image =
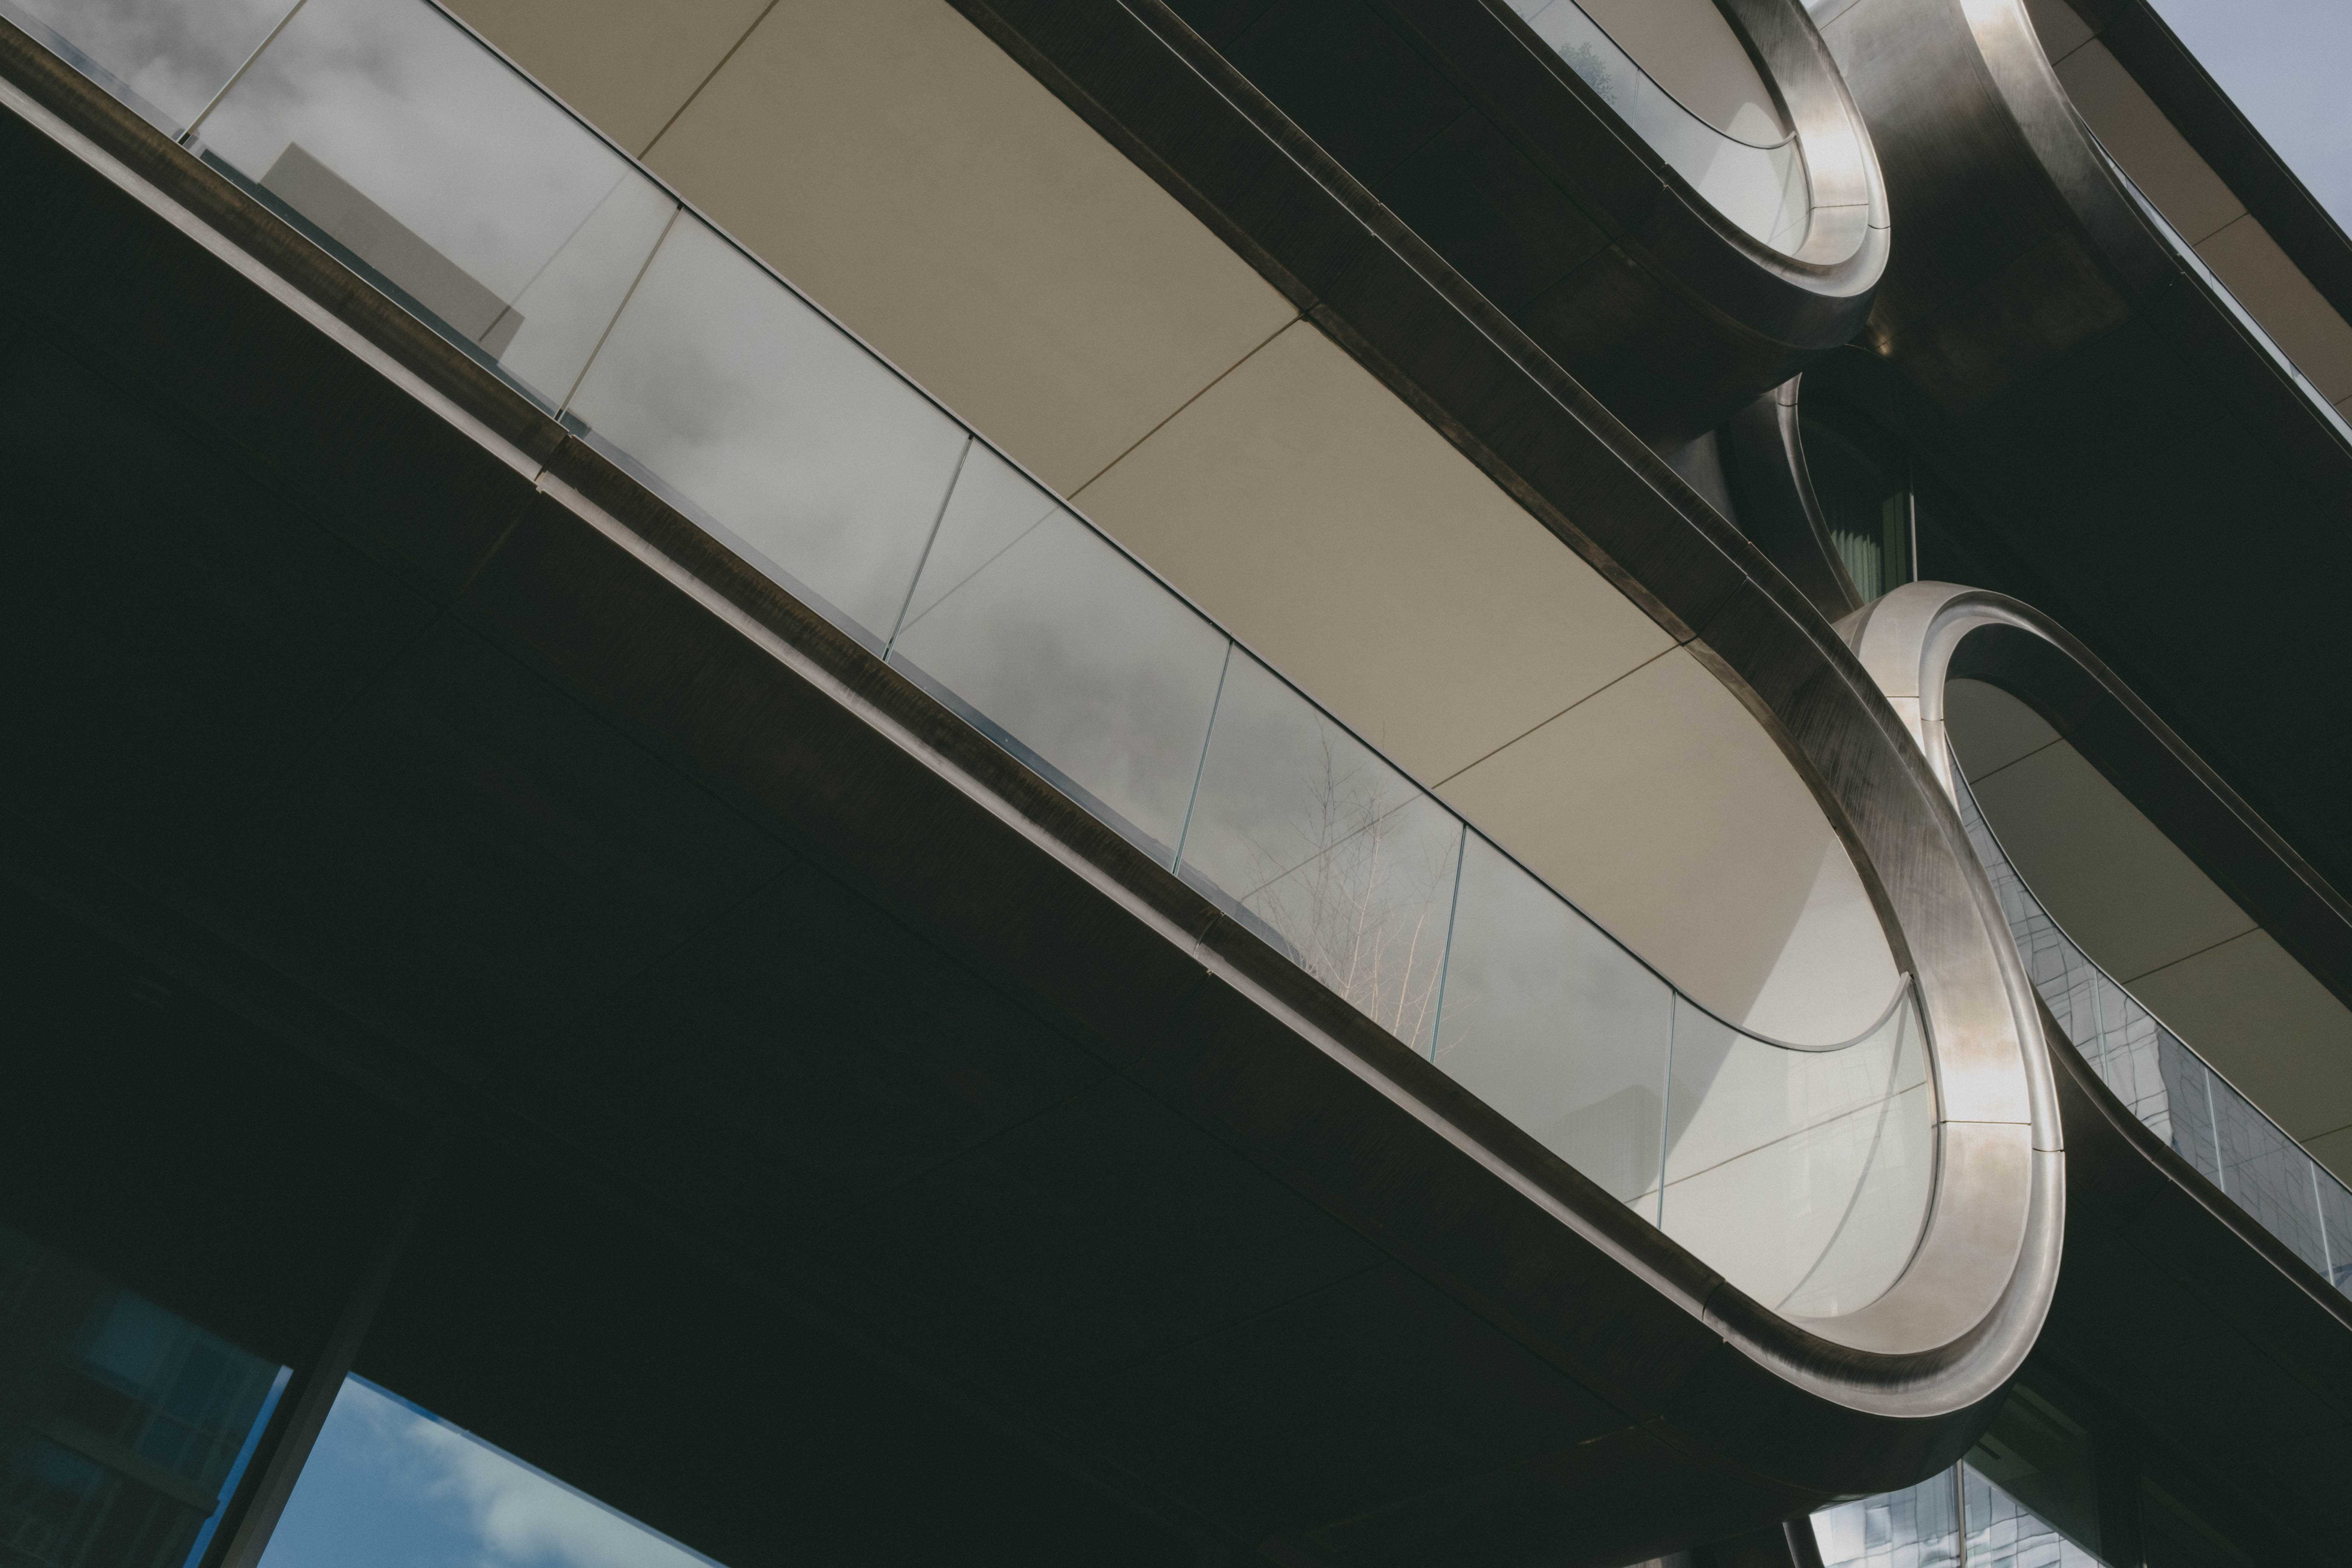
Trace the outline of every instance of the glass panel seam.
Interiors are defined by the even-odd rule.
[[[1213,700],[1208,723],[1204,729],[1200,756],[1196,762],[1195,774],[1170,866],[1171,872],[1181,872],[1183,854],[1198,800],[1207,758],[1213,741],[1218,715],[1236,643],[1228,634],[1218,682]]]
[[[1675,1049],[1682,1001],[1681,994],[1670,987],[1667,1015],[1668,1026],[1661,1086],[1662,1108],[1657,1168],[1657,1196],[1654,1224],[1663,1233],[1667,1164],[1674,1122],[1673,1081]]]
[[[1464,863],[1466,858],[1468,829],[1466,819],[1461,819],[1457,841],[1453,888],[1449,902],[1446,930],[1440,962],[1429,1037],[1429,1057],[1433,1066],[1436,1060],[1443,1021],[1446,984],[1459,910]]]
[[[2314,1160],[2305,1167],[2310,1180],[2315,1210],[2318,1222],[2319,1242],[2324,1274],[2332,1286],[2336,1280],[2333,1244],[2322,1190],[2319,1184],[2317,1162]]]
[[[192,148],[203,123],[267,51],[308,4],[308,0],[295,0],[294,4],[257,47],[205,104],[177,139],[182,147]]]
[[[2208,1068],[2205,1073],[2203,1084],[2209,1116],[2209,1135],[2212,1144],[2215,1167],[2215,1184],[2226,1194],[2230,1191],[2220,1136],[2219,1116],[2213,1091],[2214,1074]]]
[[[613,332],[626,311],[640,286],[665,246],[685,208],[673,198],[673,209],[656,242],[648,250],[628,287],[558,405],[556,417],[561,421],[603,352]]]
[[[1966,1489],[1966,1464],[1962,1462],[1955,1465],[1951,1470],[1955,1512],[1955,1568],[1969,1568],[1969,1528]]]
[[[885,643],[882,658],[887,664],[897,641],[906,627],[907,616],[937,543],[945,517],[952,504],[960,479],[977,438],[967,429],[966,437],[950,475],[890,632]]]

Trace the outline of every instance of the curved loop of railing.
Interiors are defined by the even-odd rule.
[[[1792,253],[1804,243],[1811,215],[1810,188],[1797,135],[1790,129],[1769,142],[1749,141],[1717,127],[1691,110],[1634,59],[1574,0],[1508,0],[1511,7],[1544,42],[1707,202],[1748,234],[1778,252]]]
[[[1937,1117],[1921,1010],[1906,980],[1877,1025],[1836,1049],[1799,1050],[1760,1039],[1708,1013],[1284,678],[429,0],[116,0],[105,38],[59,36],[93,14],[54,0],[0,0],[47,7],[58,51],[761,570],[1757,1300],[1780,1313],[1824,1321],[1868,1305],[1901,1276],[1920,1239],[1936,1181]]]
[[[1953,800],[1996,892],[2030,983],[2094,1068],[2135,1113],[2256,1220],[2338,1287],[2352,1294],[2352,1194],[2059,930],[2024,885],[1979,812],[1946,730],[1946,688],[1949,666],[1961,642],[1987,627],[2022,632],[2060,650],[2177,757],[2188,758],[2176,738],[2085,649],[2042,613],[2004,595],[1945,583],[1917,582],[1895,589],[1840,624],[1864,664],[1902,718]],[[2234,816],[2245,809],[2218,779],[2183,761],[2184,773],[2221,795]],[[2261,827],[2264,852],[2292,859],[2292,850]]]
[[[2016,869],[1979,806],[1954,754],[1949,762],[1955,798],[1971,843],[1987,871],[2036,990],[2080,1053],[2133,1113],[2247,1214],[2346,1293],[2352,1296],[2352,1192],[2072,940]]]

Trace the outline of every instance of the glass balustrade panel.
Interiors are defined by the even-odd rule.
[[[2207,1065],[2175,1037],[2150,1019],[2143,1027],[2150,1037],[2158,1078],[2162,1084],[2165,1113],[2161,1122],[2142,1119],[2167,1139],[2172,1148],[2205,1178],[2221,1186],[2223,1175],[2214,1115],[2213,1076]],[[2136,1007],[2125,1010],[2127,1023],[2109,1028],[2136,1043],[2141,1032],[2141,1018],[2129,1015],[2146,1011]]]
[[[885,364],[708,226],[688,215],[669,231],[571,401],[568,417],[599,445],[781,584],[880,649],[897,623],[964,451],[968,433]]]
[[[2222,1189],[2246,1212],[2311,1266],[2325,1275],[2329,1266],[2309,1155],[2231,1085],[2216,1078],[2210,1079]]]
[[[1885,1291],[1907,1264],[1925,1220],[1933,1184],[1933,1109],[1923,1035],[1906,993],[1883,1022],[1856,1042],[1832,1051],[1797,1051],[1752,1039],[1677,997],[1672,1050],[1662,1225],[1664,1231],[1769,1309],[1795,1316],[1825,1316],[1855,1310]]]
[[[2323,1224],[2323,1243],[2326,1250],[2327,1276],[2339,1291],[2352,1297],[2352,1190],[2325,1168],[2313,1162],[2312,1181]]]
[[[2211,1141],[2199,1138],[2195,1128],[2203,1125],[2201,1104],[2189,1107],[2197,1116],[2187,1123],[2176,1121],[2173,1076],[2166,1071],[2168,1037],[2160,1025],[2119,985],[2095,966],[2077,946],[2063,938],[2070,975],[2084,977],[2081,987],[2092,1005],[2084,1019],[2095,1044],[2096,1071],[2143,1123],[2207,1168]]]
[[[1236,649],[1226,672],[1182,851],[1184,877],[1270,940],[1301,966],[1400,1038],[1428,1049],[1463,830],[1458,819],[1255,659]]]
[[[887,657],[946,699],[977,726],[1166,865],[1171,865],[1201,763],[1229,644],[1227,637],[1000,457],[975,443],[967,456]]]
[[[440,13],[416,0],[309,0],[202,122],[194,145],[356,269],[551,410],[568,394],[677,208],[672,197]]]
[[[0,15],[7,15],[167,134],[177,136],[197,117],[291,9],[295,0],[0,0]]]
[[[1666,1056],[1673,1022],[1672,993],[1663,981],[1528,873],[1474,832],[1465,842],[1436,1037],[1435,1061],[1442,1069],[1573,1167],[1654,1222],[1664,1131]]]

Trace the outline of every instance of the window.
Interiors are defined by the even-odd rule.
[[[1916,514],[1910,463],[1901,446],[1870,422],[1837,405],[1808,401],[1801,408],[1801,433],[1807,469],[1839,559],[1863,604],[1916,578]]]
[[[0,1562],[52,1568],[176,1568],[198,1560],[288,1381],[289,1373],[11,1231],[0,1229]]]

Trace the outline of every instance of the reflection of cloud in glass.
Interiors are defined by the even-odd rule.
[[[257,181],[295,142],[500,298],[511,300],[627,175],[627,164],[556,106],[518,80],[505,65],[426,6],[370,5],[363,0],[311,0],[214,111],[200,132],[205,143],[241,173]]]
[[[689,217],[671,228],[572,400],[572,415],[725,530],[746,550],[828,603],[843,617],[882,639],[895,624],[962,455],[967,434],[913,388],[700,221]]]
[[[1225,657],[1226,638],[997,456],[977,447],[965,460],[890,657],[920,670],[1136,834],[1148,850],[1165,862],[1179,838]]]
[[[456,1428],[452,1427],[354,1378],[346,1383],[263,1561],[264,1568],[701,1568],[708,1561]]]
[[[294,0],[13,0],[12,7],[49,26],[75,48],[159,110],[175,132],[198,112],[291,5]]]

